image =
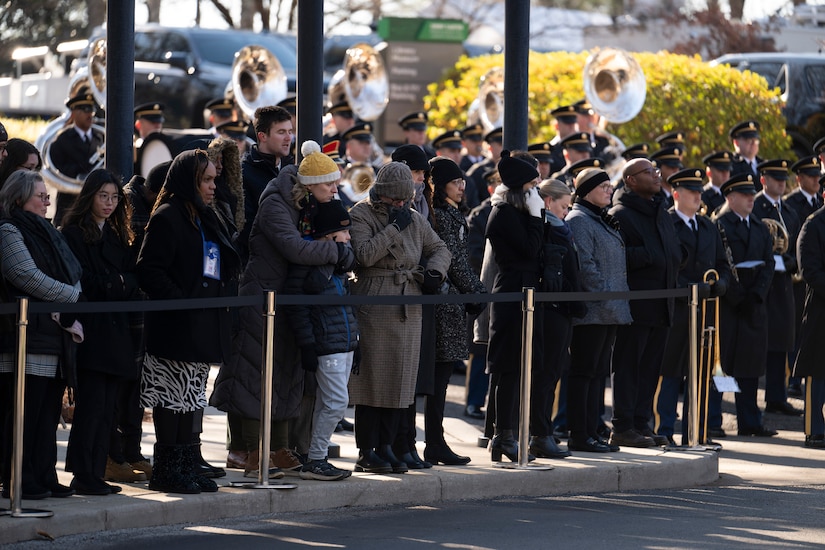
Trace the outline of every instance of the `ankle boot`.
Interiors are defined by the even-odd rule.
[[[384,460],[377,455],[373,449],[360,449],[359,457],[354,468],[356,472],[379,473],[391,473],[393,470],[392,466],[388,461]]]
[[[154,464],[149,485],[150,490],[170,493],[189,494],[199,494],[201,490],[190,474],[184,474],[184,445],[168,445],[156,443],[154,447]]]
[[[189,473],[191,479],[199,488],[203,492],[218,492],[218,486],[211,478],[201,472],[203,471],[198,462],[198,457],[200,454],[200,444],[184,445],[183,458],[183,470],[184,474]]]
[[[418,453],[414,443],[410,447],[410,454],[412,458],[420,463],[424,469],[428,469],[432,468],[433,464],[426,460],[422,458]]]
[[[518,456],[519,448],[517,440],[515,439],[513,430],[498,430],[490,442],[491,457],[493,462],[500,462],[503,453],[511,462],[518,462]],[[528,461],[535,461],[535,456],[528,454]]]
[[[554,437],[552,436],[534,436],[530,438],[529,452],[539,458],[564,458],[571,455],[570,451],[560,448]]]
[[[440,463],[446,465],[466,465],[471,461],[470,457],[458,455],[450,449],[448,445],[444,442],[437,444],[433,444],[425,446],[424,455],[425,459],[429,462],[436,465]]]
[[[395,456],[390,445],[382,445],[377,448],[376,452],[377,456],[391,465],[392,471],[394,473],[405,473],[409,470],[406,464]]]
[[[218,478],[226,476],[226,471],[222,468],[214,466],[206,462],[202,455],[201,446],[200,442],[192,445],[194,456],[194,473],[207,478]]]

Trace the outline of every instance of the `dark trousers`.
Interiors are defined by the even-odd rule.
[[[75,392],[76,406],[67,448],[66,469],[74,473],[75,477],[86,482],[103,479],[105,473],[106,461],[109,454],[109,446],[115,415],[115,406],[118,396],[118,386],[119,378],[110,374],[81,369],[77,371],[77,388]]]
[[[177,412],[161,407],[153,407],[153,420],[155,428],[157,443],[163,445],[190,445],[192,441],[192,437],[194,425],[194,412]]]
[[[375,449],[385,445],[392,445],[396,438],[401,415],[406,409],[383,408],[364,405],[355,405],[355,432],[356,446],[361,450]]]
[[[140,380],[120,380],[118,384],[117,393],[115,404],[114,420],[110,434],[109,454],[116,463],[127,462],[138,462],[144,459],[141,450],[142,426],[144,410],[139,404],[140,390]]]
[[[805,409],[804,414],[804,430],[806,436],[815,435],[821,435],[825,434],[825,420],[823,417],[823,406],[825,403],[825,378],[811,377],[806,377]]]
[[[443,422],[447,389],[451,375],[455,366],[456,361],[436,361],[434,365],[434,386],[432,395],[427,395],[425,403],[425,441],[427,446],[432,447],[439,447],[445,445],[443,430]]]
[[[402,455],[415,449],[416,437],[417,433],[416,426],[416,404],[415,401],[406,409],[400,409],[398,427],[393,446],[394,455],[398,456]]]
[[[493,421],[495,432],[499,433],[503,430],[517,430],[519,422],[519,414],[518,407],[519,403],[520,381],[520,372],[517,370],[491,374],[491,390],[495,387],[495,416]]]
[[[23,492],[41,492],[48,489],[57,483],[56,465],[57,457],[56,431],[61,412],[65,381],[61,379],[26,375],[23,414],[24,422],[23,433],[22,478]],[[3,461],[3,481],[5,487],[9,487],[12,466],[11,461],[12,455],[14,414],[15,374],[5,373],[0,376],[1,405],[5,413],[0,416],[5,417],[3,429],[3,449],[5,454]]]
[[[737,425],[740,430],[744,429],[759,428],[762,424],[762,413],[757,404],[758,377],[734,377],[741,391],[735,394],[735,402],[737,417]]]
[[[599,406],[603,399],[602,383],[608,371],[617,329],[615,325],[580,325],[573,327],[571,343],[571,361],[567,387],[567,405],[568,426],[570,430],[570,440],[582,443],[591,437],[595,437],[600,418]]]
[[[479,407],[483,407],[486,399],[489,382],[489,377],[486,373],[486,355],[487,345],[475,344],[471,346],[471,356],[469,377],[467,391],[467,397],[466,404]]]
[[[668,327],[654,327],[631,324],[618,327],[613,357],[613,377],[612,381],[613,399],[613,427],[616,432],[623,432],[628,430],[649,428],[654,397],[669,329]]]
[[[788,353],[783,351],[768,351],[766,361],[765,384],[765,401],[783,403],[787,401],[787,363]]]
[[[566,368],[569,358],[569,349],[572,326],[569,318],[550,308],[544,308],[542,312],[544,316],[543,325],[544,332],[543,345],[543,354],[540,362],[534,361],[531,376],[530,434],[541,437],[553,435],[553,412],[556,386],[562,371]]]

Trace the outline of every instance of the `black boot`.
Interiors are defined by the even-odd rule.
[[[359,458],[354,468],[356,472],[379,473],[391,473],[393,470],[392,465],[378,456],[373,449],[362,449],[359,454]]]
[[[530,438],[530,444],[529,449],[530,453],[540,458],[564,458],[571,455],[570,451],[560,448],[554,437],[552,436],[534,436]]]
[[[493,462],[501,462],[502,454],[508,458],[511,462],[518,462],[518,454],[519,450],[518,443],[515,439],[513,430],[502,430],[496,432],[490,443],[491,457]],[[535,461],[535,456],[528,454],[528,461]]]
[[[442,442],[441,444],[433,444],[425,446],[424,455],[425,459],[429,462],[436,465],[440,463],[446,465],[466,465],[471,461],[470,457],[458,455],[450,449],[446,443]]]
[[[380,445],[376,452],[377,456],[391,465],[392,471],[394,473],[406,473],[408,470],[408,465],[396,457],[392,450],[391,445]]]
[[[172,493],[187,494],[198,494],[202,491],[189,474],[184,475],[183,462],[184,445],[165,445],[156,443],[154,447],[154,462],[152,476],[148,486],[150,490]]]
[[[183,471],[185,475],[188,471],[191,479],[198,486],[201,492],[218,492],[218,486],[211,478],[201,473],[202,469],[198,463],[198,456],[200,456],[200,445],[196,444],[184,445],[183,458]]]
[[[222,468],[210,465],[202,456],[201,447],[200,443],[193,444],[194,456],[194,473],[207,478],[218,478],[226,476],[226,471]]]
[[[421,464],[424,469],[432,468],[433,464],[426,460],[421,458],[417,451],[414,442],[410,448],[409,452],[413,459],[417,461]]]

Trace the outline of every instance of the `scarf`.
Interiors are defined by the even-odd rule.
[[[607,226],[619,232],[619,223],[613,216],[607,213],[607,208],[601,208],[580,197],[576,197],[575,202],[585,208],[596,214]]]
[[[66,284],[73,285],[79,281],[82,273],[81,265],[73,253],[62,235],[47,219],[16,207],[7,217],[4,221],[15,225],[21,233],[28,250],[38,268],[50,277]]]

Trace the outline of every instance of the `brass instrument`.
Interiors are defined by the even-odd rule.
[[[239,107],[250,119],[254,119],[254,114],[258,107],[275,105],[287,97],[288,90],[286,73],[275,55],[262,46],[249,45],[236,52],[232,68],[231,87],[236,102]]]
[[[366,194],[373,185],[375,178],[375,172],[371,165],[364,163],[352,163],[347,166],[342,175],[341,181],[339,185],[339,192],[343,193],[354,203],[366,197]]]
[[[364,43],[358,43],[347,49],[343,67],[334,74],[329,83],[327,93],[327,101],[329,106],[346,101],[357,118],[366,121],[373,121],[379,118],[384,111],[389,101],[389,84],[387,72],[380,51],[386,44],[374,47]]]
[[[739,280],[738,273],[735,264],[732,253],[726,233],[724,228],[721,224],[717,224],[717,228],[720,234],[727,261],[733,277],[738,284]]]
[[[774,219],[765,217],[761,219],[762,223],[767,227],[771,236],[773,244],[772,253],[782,255],[787,252],[789,248],[789,234],[784,224]]]

